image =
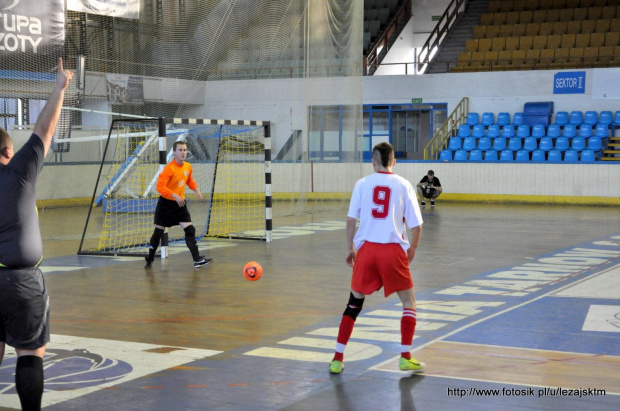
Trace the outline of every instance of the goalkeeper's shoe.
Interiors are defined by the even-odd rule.
[[[201,256],[199,259],[194,261],[194,267],[197,268],[208,264],[212,262],[214,260],[211,258],[205,258]]]
[[[152,269],[154,260],[150,259],[147,257],[145,257],[146,263],[144,267],[146,269]]]
[[[330,372],[330,373],[337,374],[341,373],[343,371],[344,367],[343,363],[341,361],[333,360],[331,363],[329,368]]]
[[[415,358],[411,357],[411,359],[407,359],[403,357],[400,357],[399,362],[399,364],[400,370],[405,371],[409,371],[420,372],[424,370],[425,364],[422,362],[417,361]]]

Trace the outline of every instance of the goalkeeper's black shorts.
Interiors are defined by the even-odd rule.
[[[183,222],[187,222],[188,223],[192,221],[186,204],[181,208],[175,200],[170,200],[160,197],[157,204],[154,217],[154,224],[160,226],[167,227],[171,227]]]

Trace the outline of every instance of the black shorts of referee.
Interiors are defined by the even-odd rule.
[[[0,341],[14,348],[28,350],[35,350],[46,345],[50,340],[49,317],[49,298],[41,270],[37,267],[23,268],[8,268],[0,267]]]

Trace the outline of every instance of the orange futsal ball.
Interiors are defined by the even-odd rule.
[[[256,281],[261,278],[263,270],[260,264],[254,261],[251,261],[246,264],[243,269],[243,274],[246,279],[250,281]]]

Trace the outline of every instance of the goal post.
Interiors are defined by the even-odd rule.
[[[272,240],[271,153],[270,121],[196,119],[184,118],[158,118],[146,119],[124,118],[113,120],[109,130],[78,252],[81,255],[116,255],[147,256],[150,237],[153,231],[153,215],[159,196],[156,190],[157,177],[165,165],[172,160],[172,146],[175,141],[184,141],[188,148],[187,160],[192,166],[192,175],[203,195],[204,201],[200,201],[192,191],[186,190],[186,201],[199,240],[206,237],[217,238]],[[184,231],[177,226],[168,229],[168,240],[170,244],[184,241]]]

